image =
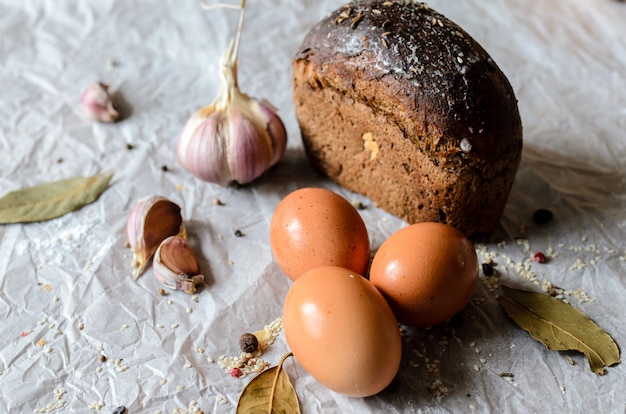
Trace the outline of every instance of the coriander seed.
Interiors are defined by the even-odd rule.
[[[244,352],[248,353],[252,353],[257,350],[259,345],[257,337],[253,334],[249,333],[245,333],[240,336],[239,343],[240,349]]]

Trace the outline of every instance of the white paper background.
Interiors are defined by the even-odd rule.
[[[361,212],[369,230],[373,249],[405,223],[375,208],[368,200],[339,188],[316,176],[305,162],[291,100],[291,59],[307,29],[343,1],[249,1],[240,54],[240,87],[249,95],[266,98],[278,107],[289,134],[288,151],[279,166],[251,186],[235,190],[200,182],[176,164],[174,146],[185,119],[196,109],[211,102],[217,91],[217,62],[237,24],[236,10],[202,11],[196,1],[0,1],[0,193],[70,176],[114,172],[110,187],[94,204],[50,222],[0,226],[0,410],[13,413],[29,412],[55,402],[54,389],[66,389],[64,412],[90,412],[90,402],[104,401],[103,413],[125,404],[130,413],[187,410],[193,400],[205,412],[233,412],[239,395],[250,378],[234,379],[206,358],[237,354],[240,333],[260,329],[279,316],[289,284],[273,261],[267,233],[274,206],[289,192],[303,186],[325,186],[369,207]],[[615,338],[617,344],[626,344],[626,253],[624,243],[626,236],[626,4],[611,0],[515,1],[438,0],[429,4],[460,24],[486,48],[508,76],[516,92],[524,125],[525,155],[501,227],[486,244],[487,251],[495,252],[501,281],[514,286],[539,289],[520,276],[508,262],[523,263],[535,251],[546,251],[551,245],[558,254],[549,263],[529,265],[539,281],[547,280],[567,290],[581,289],[596,301],[580,303],[574,296],[567,297]],[[623,364],[608,369],[606,377],[595,376],[581,354],[549,352],[505,317],[492,293],[480,282],[473,300],[451,325],[407,333],[403,362],[395,389],[367,399],[346,398],[320,386],[291,359],[285,365],[298,393],[303,412],[451,412],[625,412],[626,371]],[[124,232],[127,216],[137,199],[155,192],[181,204],[194,247],[208,276],[195,301],[180,291],[161,298],[150,269],[137,281],[132,281],[131,256]],[[110,126],[84,120],[78,104],[82,91],[93,80],[107,81],[132,111],[124,121]],[[529,218],[540,207],[552,209],[556,219],[540,229]],[[273,365],[288,348],[282,335],[263,357]],[[525,225],[530,250],[514,241]],[[128,370],[119,372],[114,362],[119,357]],[[511,383],[500,376],[502,372],[515,374]],[[577,258],[586,264],[581,270],[573,266]],[[107,363],[97,360],[101,352],[108,356]],[[226,206],[212,204],[218,197]],[[245,237],[233,236],[238,228]]]

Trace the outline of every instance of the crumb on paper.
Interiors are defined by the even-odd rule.
[[[222,395],[218,395],[216,398],[218,404],[223,405],[228,404],[228,400]]]
[[[45,407],[37,408],[34,409],[33,412],[38,413],[47,413],[55,411],[64,408],[67,402],[63,398],[67,392],[64,388],[57,388],[59,389],[54,389],[53,394],[54,394],[55,402],[48,403]]]
[[[96,400],[89,402],[88,408],[89,408],[95,411],[100,411],[105,405],[106,404],[102,401],[94,401]]]
[[[434,382],[430,384],[429,388],[429,392],[438,400],[440,401],[449,391],[449,390],[445,385],[444,386],[440,380],[435,380]]]
[[[580,258],[577,258],[571,266],[570,266],[569,270],[581,270],[585,268],[586,266],[585,262]]]
[[[114,363],[115,367],[118,372],[125,372],[128,368],[129,367],[122,364],[122,359],[118,358],[114,360]]]

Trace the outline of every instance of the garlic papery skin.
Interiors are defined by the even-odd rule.
[[[83,93],[81,99],[81,106],[86,117],[94,121],[109,123],[114,122],[119,118],[119,113],[114,104],[110,94],[108,92],[108,85],[101,82],[91,83]]]
[[[185,238],[181,236],[171,236],[164,240],[159,246],[154,255],[153,272],[156,279],[161,283],[167,287],[178,290],[182,290],[189,294],[196,293],[196,284],[204,282],[204,276],[196,256]]]
[[[262,102],[241,92],[237,86],[236,73],[236,62],[232,44],[221,61],[221,89],[213,103],[197,111],[186,123],[178,138],[177,147],[177,157],[180,164],[194,175],[202,180],[223,185],[235,183],[246,184],[256,179],[281,159],[285,150],[287,139],[287,134],[283,123],[273,107],[266,102]]]
[[[183,221],[180,208],[177,204],[162,196],[152,195],[143,198],[136,203],[129,216],[127,223],[126,231],[129,243],[133,251],[133,266],[137,267],[135,275],[136,280],[143,272],[146,265],[153,255],[162,241],[171,236],[176,235],[186,238],[186,232]]]

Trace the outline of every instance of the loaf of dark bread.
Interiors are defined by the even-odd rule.
[[[344,187],[367,196],[380,207],[408,222],[436,221],[449,224],[469,235],[490,232],[497,226],[510,192],[521,157],[522,143],[522,127],[515,95],[506,77],[485,50],[460,27],[425,4],[411,1],[353,1],[324,18],[309,31],[293,61],[293,99],[307,157],[315,168]]]

